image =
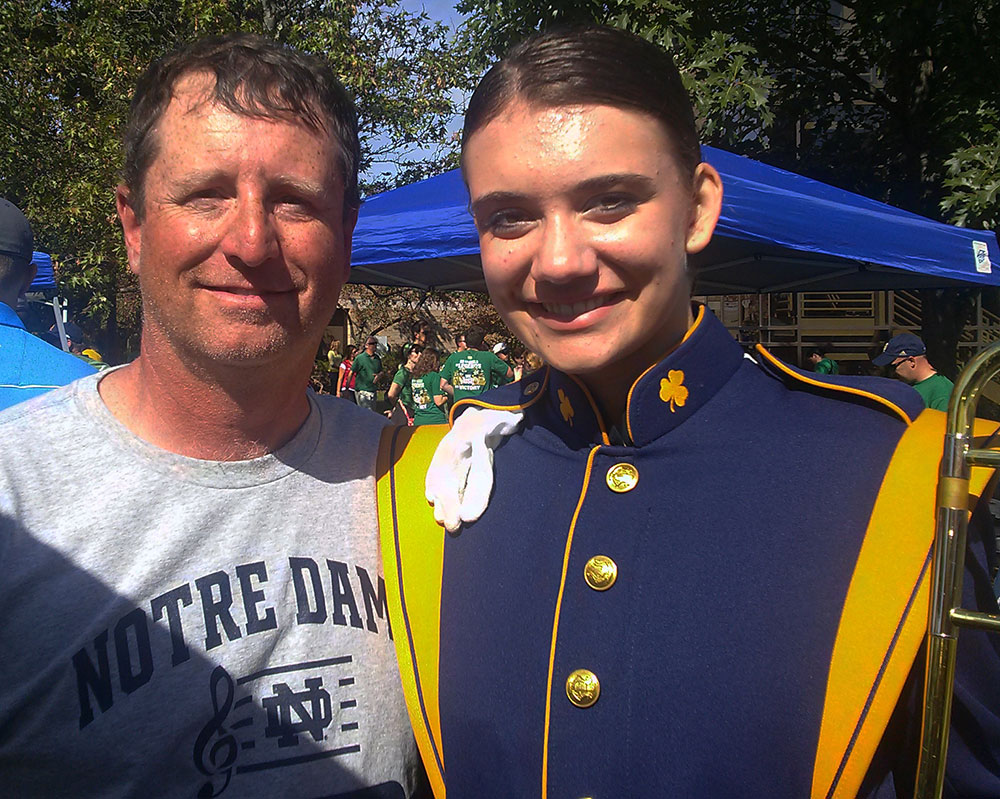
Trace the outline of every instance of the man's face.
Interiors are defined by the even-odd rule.
[[[377,342],[366,342],[365,348],[365,352],[371,357],[375,357],[377,350]]]
[[[603,379],[632,379],[680,340],[689,325],[690,313],[686,256],[703,248],[709,241],[721,204],[721,183],[713,168],[701,164],[693,182],[680,172],[668,134],[652,116],[605,106],[536,107],[517,100],[470,138],[462,155],[480,242],[483,266],[491,298],[511,330],[531,349],[558,368],[573,374],[601,373]]]
[[[916,365],[914,357],[900,357],[892,363],[893,368],[897,375],[903,380],[908,383],[912,383],[916,382]]]
[[[119,189],[119,206],[132,270],[139,275],[144,311],[143,352],[167,347],[184,359],[247,365],[290,356],[310,359],[336,306],[349,266],[350,244],[357,213],[343,214],[344,184],[337,145],[329,134],[287,121],[257,119],[236,114],[205,100],[212,79],[200,73],[182,78],[175,87],[174,96],[154,131],[159,149],[145,176],[145,213],[142,220],[129,205],[127,190]]]

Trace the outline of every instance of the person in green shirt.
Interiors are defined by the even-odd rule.
[[[882,353],[872,359],[873,363],[878,366],[892,366],[897,376],[911,385],[921,396],[926,407],[946,411],[953,388],[953,382],[936,371],[926,357],[926,347],[919,337],[910,333],[903,333],[892,338],[885,346]]]
[[[813,372],[820,374],[834,375],[839,374],[839,366],[837,362],[827,356],[828,348],[826,345],[817,345],[808,351],[808,360],[813,366]]]
[[[449,356],[441,372],[440,388],[456,402],[466,397],[475,396],[510,381],[513,375],[511,368],[493,352],[479,350],[483,343],[483,332],[477,328],[466,332],[463,337],[467,348]]]
[[[434,349],[426,348],[416,362],[410,374],[410,383],[413,407],[413,426],[447,423],[446,401],[447,397],[440,387],[439,360],[438,354]]]
[[[358,405],[375,411],[375,382],[382,372],[382,365],[381,360],[376,353],[377,341],[374,337],[369,337],[365,344],[365,351],[357,355],[352,362],[352,372],[356,375],[355,392]]]
[[[405,362],[400,365],[387,392],[387,398],[391,403],[395,403],[397,398],[402,405],[408,420],[413,418],[413,408],[411,384],[411,372],[424,350],[423,346],[416,344],[411,344]]]
[[[497,386],[505,385],[513,380],[513,365],[511,362],[509,350],[505,342],[500,342],[495,344],[492,351],[495,355],[509,367],[510,371],[510,375],[505,375],[499,379]]]

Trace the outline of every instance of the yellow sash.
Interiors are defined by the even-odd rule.
[[[881,486],[843,607],[828,675],[821,729],[814,768],[811,796],[815,799],[855,798],[901,693],[904,684],[926,634],[929,603],[930,563],[936,516],[936,486],[945,433],[945,413],[925,409],[901,437]],[[970,509],[992,475],[992,470],[974,469],[970,483]],[[991,434],[997,424],[976,421],[976,436]]]
[[[377,491],[381,545],[389,611],[405,698],[418,747],[436,799],[445,798],[444,770],[438,699],[440,597],[443,566],[445,531],[435,521],[424,494],[425,475],[436,447],[448,429],[447,425],[411,427],[387,427],[383,433],[377,465]]]

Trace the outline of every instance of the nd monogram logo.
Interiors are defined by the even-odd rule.
[[[296,766],[322,758],[350,755],[361,751],[353,657],[348,655],[303,663],[271,667],[233,679],[221,665],[211,673],[206,709],[210,716],[197,737],[193,749],[195,767],[206,778],[197,792],[200,799],[220,796],[242,773]],[[339,732],[335,735],[330,732],[331,725]]]
[[[298,745],[298,734],[308,733],[316,743],[324,739],[324,732],[332,720],[332,709],[330,695],[323,687],[323,677],[305,679],[305,691],[293,692],[286,683],[277,683],[272,686],[273,696],[262,699],[262,704],[266,712],[267,723],[264,731],[265,737],[276,738],[279,748]]]

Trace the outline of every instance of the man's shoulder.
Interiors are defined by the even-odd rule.
[[[52,431],[54,425],[78,425],[81,420],[86,417],[86,412],[79,400],[86,392],[94,390],[93,384],[98,377],[92,370],[88,370],[87,375],[68,384],[4,409],[0,413],[0,439],[8,442],[14,437]]]
[[[323,436],[331,435],[339,442],[347,441],[358,442],[377,440],[383,428],[389,424],[388,420],[382,415],[360,407],[348,400],[330,395],[313,395],[314,401],[322,416]]]

